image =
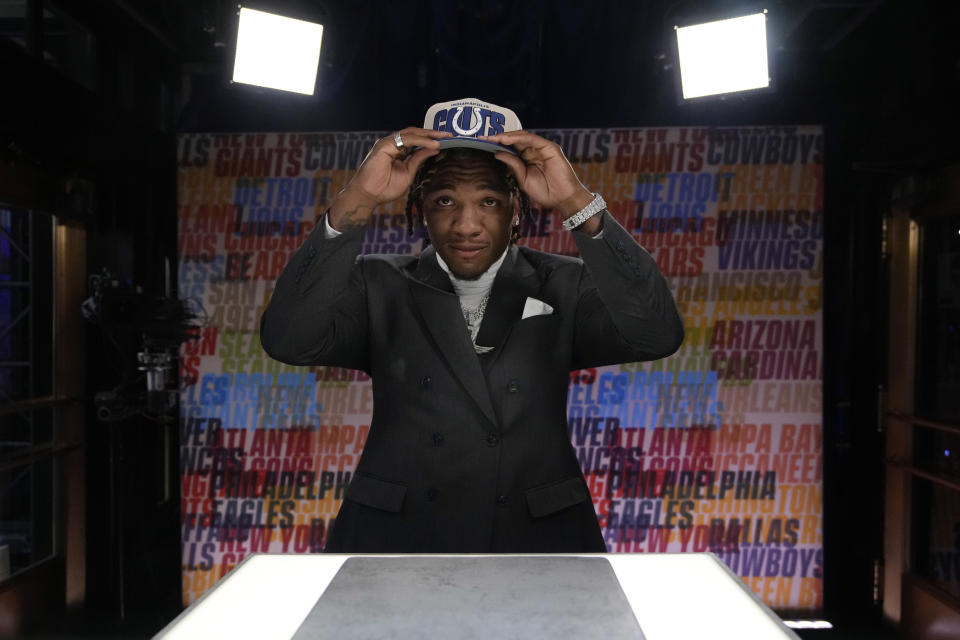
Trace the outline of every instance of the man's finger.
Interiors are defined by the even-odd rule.
[[[408,127],[398,131],[399,134],[404,142],[404,146],[411,146],[407,140],[415,140],[419,141],[428,140],[437,140],[450,137],[454,134],[449,132],[426,129],[415,127]],[[393,136],[389,136],[389,140],[393,140]]]
[[[450,136],[449,132],[437,132],[420,129],[406,129],[398,132],[403,143],[403,147],[397,147],[394,136],[390,136],[386,139],[388,142],[388,147],[393,147],[398,149],[420,147],[435,149],[439,149],[439,140]]]
[[[411,177],[415,176],[420,167],[425,160],[439,153],[439,149],[425,148],[420,148],[411,155],[406,161],[407,166]]]
[[[431,137],[412,133],[407,134],[401,134],[401,139],[403,143],[403,147],[409,148],[416,147],[439,148],[439,140]],[[391,144],[395,141],[391,140]]]
[[[434,138],[442,138],[451,137],[453,134],[447,131],[427,129],[416,127],[408,127],[399,131],[404,135],[408,133],[422,135]]]
[[[515,154],[501,151],[494,154],[496,159],[506,164],[510,168],[520,185],[522,186],[526,178],[527,166],[522,159],[518,158]]]
[[[551,144],[549,140],[525,130],[517,130],[519,131],[506,132],[490,136],[478,136],[478,139],[486,140],[514,147],[521,150],[530,147],[536,148]]]

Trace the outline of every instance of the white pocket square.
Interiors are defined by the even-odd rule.
[[[553,308],[548,304],[538,299],[531,297],[527,297],[525,303],[521,319],[525,319],[529,317],[541,315],[548,315],[553,313]]]

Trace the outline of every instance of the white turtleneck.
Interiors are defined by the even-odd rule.
[[[447,274],[455,291],[460,299],[461,305],[467,309],[474,309],[478,307],[481,301],[490,291],[497,273],[505,259],[507,252],[506,248],[502,255],[483,273],[475,279],[462,279],[453,274],[438,252],[436,256],[438,264]]]
[[[435,254],[439,266],[446,272],[457,295],[466,326],[475,350],[479,354],[486,353],[494,348],[490,346],[484,346],[477,344],[477,338],[487,305],[492,287],[497,273],[505,259],[507,252],[506,248],[499,258],[483,273],[475,279],[462,279],[453,274],[439,253]]]

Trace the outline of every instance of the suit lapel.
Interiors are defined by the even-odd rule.
[[[520,320],[524,305],[527,297],[536,295],[540,288],[540,284],[534,269],[514,245],[509,250],[508,254],[495,279],[477,338],[477,345],[496,347],[495,353],[499,352],[513,325]]]
[[[442,357],[446,359],[452,371],[492,424],[496,425],[497,421],[484,376],[462,317],[458,297],[454,292],[449,278],[438,265],[434,248],[430,247],[423,252],[413,273],[413,281],[410,286],[416,308],[437,345]]]

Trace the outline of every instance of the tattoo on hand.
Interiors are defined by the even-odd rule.
[[[338,219],[337,224],[339,230],[343,232],[360,227],[364,227],[369,221],[373,208],[361,205],[350,210],[343,212]],[[366,210],[370,212],[365,215],[361,214],[361,210]]]

